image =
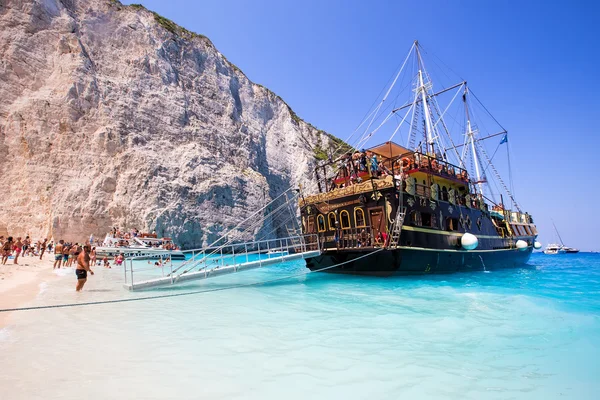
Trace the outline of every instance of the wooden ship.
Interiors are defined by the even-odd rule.
[[[314,171],[319,193],[302,193],[299,200],[302,229],[304,234],[316,234],[321,255],[307,260],[308,269],[338,273],[385,276],[401,274],[448,273],[459,271],[480,270],[519,266],[527,262],[534,248],[542,248],[536,240],[538,233],[531,215],[521,210],[514,197],[497,172],[482,144],[483,139],[500,138],[499,146],[507,142],[506,129],[480,137],[472,122],[470,91],[464,81],[435,93],[429,76],[425,70],[419,44],[415,42],[394,82],[396,82],[411,55],[415,57],[411,99],[405,104],[392,110],[391,114],[397,117],[404,116],[389,141],[363,150],[364,143],[375,135],[379,127],[373,129],[375,116],[371,117],[369,125],[355,147],[347,148],[323,161]],[[456,92],[453,100],[462,98],[461,107],[464,111],[464,125],[461,129],[462,143],[455,145],[436,97],[451,91]],[[503,195],[488,189],[486,171],[493,170],[514,208],[505,207]],[[406,147],[391,140],[405,125],[408,129]],[[380,110],[391,92],[390,87],[376,111]],[[447,134],[446,146],[440,138]],[[421,137],[421,143],[413,145]]]

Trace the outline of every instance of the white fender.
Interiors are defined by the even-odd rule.
[[[539,250],[540,249],[542,248],[542,244],[538,241],[535,241],[534,244],[534,248]]]
[[[522,251],[526,250],[528,247],[528,245],[526,241],[522,240],[518,240],[516,243],[516,248]]]
[[[476,236],[470,233],[465,233],[461,238],[461,243],[462,247],[466,250],[472,250],[478,247],[478,240]]]

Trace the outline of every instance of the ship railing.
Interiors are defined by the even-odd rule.
[[[402,165],[403,159],[407,159],[409,163],[407,170],[418,170],[435,173],[441,176],[465,182],[466,184],[468,181],[468,172],[464,169],[442,160],[420,152],[413,152],[401,155],[393,159],[393,172],[395,173],[400,167]]]
[[[359,248],[372,247],[376,245],[376,235],[373,234],[372,226],[363,226],[365,227],[345,228],[338,229],[338,240],[336,243],[336,231],[328,231],[319,233],[320,248],[323,250],[344,249],[355,249]]]
[[[197,274],[204,271],[204,278],[209,277],[212,270],[227,267],[233,272],[243,269],[249,269],[294,259],[313,257],[321,253],[320,241],[317,234],[308,234],[280,238],[229,244],[225,246],[208,247],[188,250],[181,252],[186,256],[186,260],[178,261],[173,259],[167,251],[164,255],[150,261],[148,266],[142,262],[148,258],[143,256],[131,257],[126,260],[124,268],[125,286],[132,290],[137,285],[158,286],[158,284],[173,283],[187,274]],[[152,281],[157,281],[157,285],[151,285]],[[158,267],[153,263],[158,262]]]

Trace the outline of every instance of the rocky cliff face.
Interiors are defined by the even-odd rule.
[[[303,184],[309,189],[315,186],[310,180],[315,163],[315,152],[332,146],[336,140],[299,119],[282,99],[260,85],[254,84],[204,37],[181,28],[140,6],[124,6],[113,0],[0,0],[0,226],[11,233],[81,240],[90,234],[103,235],[113,226],[153,230],[172,237],[186,248],[209,243],[291,185]],[[266,219],[262,225],[263,233],[275,222]]]

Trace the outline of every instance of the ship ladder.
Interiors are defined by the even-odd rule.
[[[394,220],[392,224],[391,230],[390,247],[397,247],[399,242],[406,213],[406,207],[399,207]]]

